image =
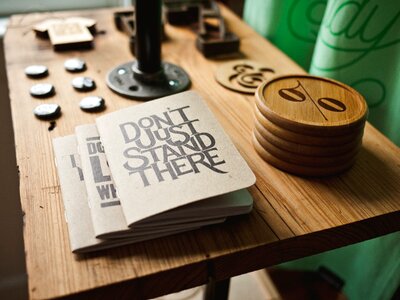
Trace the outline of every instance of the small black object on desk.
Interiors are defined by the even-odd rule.
[[[208,8],[204,4],[199,11],[199,31],[196,40],[196,48],[206,57],[212,57],[235,53],[239,53],[240,40],[234,33],[227,31],[224,19],[220,12],[218,5],[215,1],[210,1]],[[209,20],[219,25],[213,26],[206,21]]]
[[[84,60],[77,58],[72,58],[70,59],[69,59],[64,62],[64,66],[67,71],[73,73],[82,72],[86,70],[86,64]]]
[[[45,98],[53,96],[55,94],[55,90],[53,85],[48,83],[40,83],[34,85],[30,88],[30,92],[31,96],[38,98]]]
[[[91,91],[95,89],[96,87],[95,81],[92,78],[88,77],[75,77],[72,81],[71,83],[74,89],[81,92]]]
[[[41,78],[46,77],[49,73],[48,74],[48,69],[46,66],[42,65],[32,65],[25,68],[25,73],[27,77],[32,78]]]
[[[105,101],[102,97],[96,96],[89,96],[82,99],[79,104],[80,108],[84,111],[93,112],[97,112],[101,111],[105,109]]]
[[[43,120],[48,120],[55,119],[59,117],[61,113],[61,107],[57,104],[52,103],[50,104],[41,104],[36,107],[35,108],[33,112],[36,117]]]
[[[177,93],[186,90],[190,85],[190,79],[186,72],[178,66],[173,64],[161,61],[161,0],[134,0],[136,22],[135,23],[136,34],[135,35],[135,52],[137,60],[133,62],[124,63],[111,70],[107,76],[107,83],[110,89],[122,96],[132,99],[145,100],[149,100]]]

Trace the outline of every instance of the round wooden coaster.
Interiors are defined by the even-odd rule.
[[[362,142],[362,137],[349,143],[341,145],[333,146],[320,146],[304,145],[288,141],[284,139],[277,137],[262,126],[256,118],[255,123],[255,128],[268,142],[281,149],[292,153],[307,156],[311,156],[322,157],[340,155],[353,151],[357,152],[361,146]]]
[[[309,167],[293,164],[283,161],[275,157],[262,147],[253,134],[253,144],[258,154],[267,162],[273,166],[283,171],[297,175],[301,176],[316,177],[323,177],[337,175],[347,170],[354,164],[354,160],[349,161],[347,164],[343,164],[338,166],[330,167],[321,167],[319,168]]]
[[[331,167],[340,165],[345,164],[351,160],[353,160],[358,151],[353,151],[336,156],[328,156],[322,157],[301,155],[289,152],[281,149],[268,142],[257,130],[254,130],[254,135],[260,145],[272,155],[279,159],[286,162],[295,164],[303,166],[314,167]]]
[[[261,125],[272,134],[278,137],[288,141],[296,143],[305,145],[322,146],[340,146],[361,138],[363,134],[363,129],[353,132],[349,134],[337,136],[315,136],[297,133],[280,127],[272,122],[267,118],[256,108],[255,111],[255,116]]]
[[[235,60],[220,65],[215,74],[216,79],[218,83],[225,87],[234,91],[252,94],[254,94],[258,86],[264,81],[271,78],[274,74],[274,70],[263,65],[257,62],[249,60]]]
[[[336,81],[324,78],[306,75],[291,75],[277,77],[260,85],[256,92],[257,104],[263,115],[280,127],[303,134],[328,136],[343,135],[360,130],[365,122],[368,110],[367,105],[363,97],[351,87]]]

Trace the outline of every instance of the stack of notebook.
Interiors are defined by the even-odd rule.
[[[228,217],[251,212],[252,206],[252,199],[246,188],[255,183],[255,176],[238,152],[204,102],[195,92],[185,92],[127,108],[97,118],[96,124],[76,126],[74,135],[54,139],[53,144],[68,226],[72,252],[87,252],[155,238],[195,229],[207,225],[221,223]]]

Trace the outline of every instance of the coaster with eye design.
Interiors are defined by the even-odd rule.
[[[268,119],[279,127],[302,134],[318,136],[336,136],[348,134],[356,131],[363,130],[367,115],[368,109],[365,99],[354,89],[340,82],[326,78],[307,75],[289,75],[277,77],[259,86],[256,93],[256,102],[258,110]]]
[[[272,80],[263,83],[257,88],[255,106],[255,126],[253,134],[253,144],[258,154],[270,164],[286,172],[302,176],[326,176],[339,174],[352,166],[362,145],[362,138],[368,110],[365,100],[357,91],[339,82],[324,78],[306,75],[288,75],[273,78]]]

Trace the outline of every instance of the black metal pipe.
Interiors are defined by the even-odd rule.
[[[141,73],[150,74],[159,72],[161,69],[161,0],[134,0],[135,12],[135,23],[136,37],[135,54],[137,61],[137,68]]]

